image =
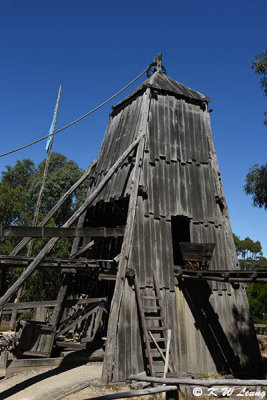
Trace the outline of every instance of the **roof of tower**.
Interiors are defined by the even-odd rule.
[[[166,92],[186,98],[190,100],[196,100],[201,102],[204,101],[210,101],[207,97],[199,92],[192,89],[172,79],[168,76],[159,72],[155,72],[153,75],[146,80],[139,86],[129,95],[114,106],[113,108],[120,106],[126,101],[135,96],[140,92],[143,92],[146,88],[150,88]]]

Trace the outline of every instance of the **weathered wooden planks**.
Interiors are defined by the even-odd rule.
[[[257,282],[260,283],[267,283],[267,270],[259,271],[235,270],[190,270],[183,268],[179,269],[176,269],[176,272],[174,274],[177,278],[186,279],[190,279],[212,281],[236,283],[240,282],[249,283]]]
[[[4,226],[0,223],[0,237],[20,237],[43,238],[48,238],[55,237],[62,238],[67,237],[71,238],[80,237],[118,237],[124,235],[124,228],[89,227],[81,228],[76,227],[74,228],[43,227],[27,226],[28,227],[10,226]]]
[[[150,90],[148,89],[143,96],[142,118],[140,123],[138,137],[141,139],[137,150],[135,165],[132,180],[131,179],[132,187],[129,203],[128,213],[123,244],[122,246],[120,260],[118,270],[117,279],[111,306],[108,329],[107,336],[108,339],[106,349],[103,368],[102,377],[105,382],[111,382],[113,373],[112,368],[114,357],[114,349],[116,338],[116,331],[120,310],[124,287],[125,272],[128,262],[129,254],[131,250],[134,231],[134,225],[136,214],[136,210],[139,184],[143,162],[145,142],[145,136],[147,133],[147,125],[150,101]]]

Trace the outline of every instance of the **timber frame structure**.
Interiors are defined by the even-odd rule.
[[[24,237],[9,256],[0,256],[0,266],[2,273],[2,294],[0,305],[2,311],[37,309],[34,321],[20,321],[17,327],[19,338],[15,348],[18,357],[34,356],[49,357],[54,347],[71,348],[87,348],[106,336],[103,378],[105,382],[118,382],[143,371],[153,376],[165,376],[167,371],[189,373],[194,375],[222,373],[239,377],[258,376],[261,370],[261,358],[247,300],[244,283],[253,282],[267,283],[267,271],[240,271],[236,257],[227,207],[211,132],[207,97],[173,80],[166,75],[159,56],[153,64],[154,73],[132,93],[113,108],[98,159],[92,163],[82,177],[58,202],[38,227],[0,227],[1,237]],[[8,303],[31,274],[40,267],[60,268],[63,274],[62,285],[56,300],[31,303]],[[45,226],[67,198],[88,176],[92,177],[85,202],[59,229]],[[48,254],[61,237],[74,237],[70,259],[49,258]],[[27,257],[17,255],[35,237],[52,237],[36,257]],[[17,281],[5,291],[4,280],[6,268],[21,266],[24,270]]]

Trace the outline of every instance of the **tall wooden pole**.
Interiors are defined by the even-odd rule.
[[[40,190],[37,201],[33,219],[32,226],[36,226],[40,210],[44,190],[49,166],[52,150],[52,146],[53,142],[54,134],[57,118],[59,103],[61,95],[61,85],[60,85],[53,119],[51,133],[51,137],[48,148],[47,154],[44,171]],[[10,323],[10,330],[14,330],[17,316],[17,310],[13,310]],[[27,256],[31,256],[33,245],[33,240],[31,240],[28,247],[27,252]],[[15,300],[16,303],[20,301],[21,294],[23,289],[23,285],[17,292],[17,296]]]

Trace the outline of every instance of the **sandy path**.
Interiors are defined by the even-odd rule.
[[[62,395],[77,387],[77,388],[89,381],[91,385],[89,386],[98,384],[101,377],[102,369],[102,363],[88,363],[88,364],[69,369],[64,370],[57,368],[44,371],[35,371],[25,374],[18,374],[12,377],[0,381],[0,399],[17,400],[53,400]],[[94,394],[95,389],[93,391]]]

